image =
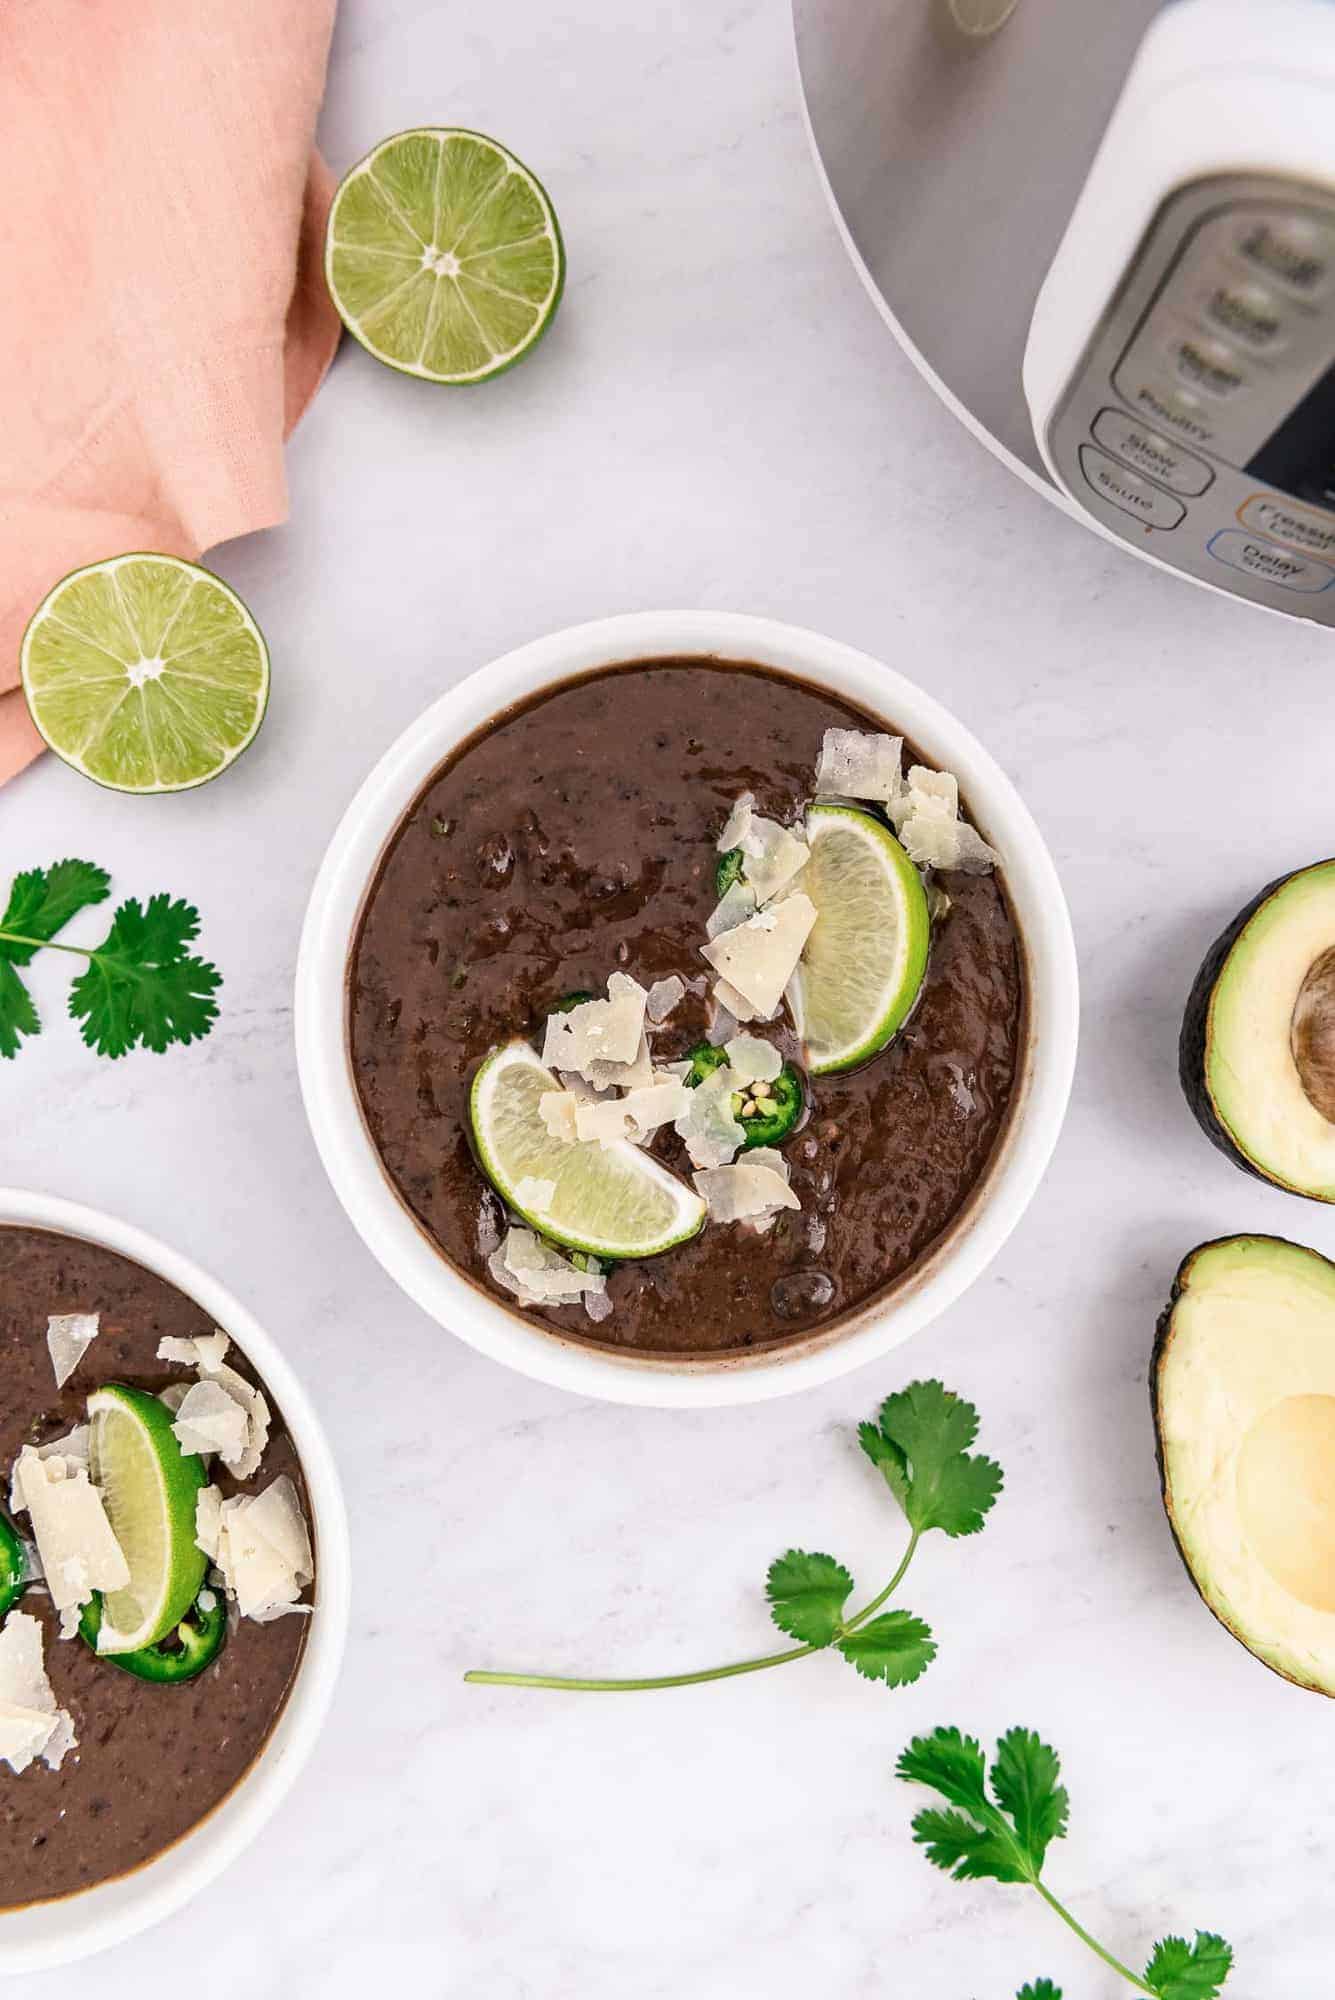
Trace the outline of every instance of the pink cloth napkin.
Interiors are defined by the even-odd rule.
[[[5,0],[0,7],[0,260],[6,309],[0,316],[0,784],[41,749],[18,691],[18,650],[28,617],[47,590],[74,566],[142,548],[192,557],[222,540],[281,521],[288,510],[281,444],[319,385],[336,347],[340,326],[323,284],[321,246],[332,181],[313,144],[336,0]]]

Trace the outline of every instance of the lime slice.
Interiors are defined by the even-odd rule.
[[[36,728],[60,758],[104,786],[136,794],[179,791],[205,783],[233,762],[255,737],[264,715],[269,691],[269,659],[264,640],[242,601],[213,573],[173,556],[131,553],[75,571],[58,583],[36,610],[22,641],[20,661],[24,693]]]
[[[640,1148],[625,1141],[608,1147],[595,1143],[568,1143],[549,1136],[539,1111],[540,1096],[562,1087],[526,1042],[514,1042],[492,1053],[477,1071],[469,1098],[473,1138],[483,1170],[509,1207],[547,1239],[565,1248],[613,1260],[646,1258],[665,1251],[695,1235],[704,1223],[705,1204],[697,1195]],[[554,1193],[539,1213],[521,1199],[520,1184],[526,1180],[551,1181]]]
[[[930,919],[922,878],[890,829],[872,815],[852,807],[817,804],[810,809],[805,822],[812,855],[797,885],[815,904],[817,916],[789,991],[796,1024],[807,1044],[809,1069],[816,1075],[851,1069],[880,1051],[904,1023],[919,995],[925,977],[930,939]]]
[[[426,128],[402,132],[386,140],[350,171],[336,192],[328,223],[325,268],[329,291],[346,328],[376,358],[405,373],[438,383],[461,384],[484,381],[510,367],[538,342],[555,313],[564,283],[565,255],[554,211],[542,186],[514,155],[484,135],[456,128]]]
[[[170,1412],[154,1395],[112,1383],[95,1390],[89,1397],[91,1478],[101,1491],[109,1523],[130,1568],[129,1586],[105,1595],[102,1608],[101,1651],[131,1652],[159,1642],[186,1616],[204,1580],[207,1559],[195,1543],[197,1494],[206,1482],[200,1458],[182,1452],[173,1432]]]

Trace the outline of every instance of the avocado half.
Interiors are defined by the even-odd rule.
[[[1184,1259],[1158,1326],[1150,1379],[1164,1505],[1177,1546],[1200,1596],[1223,1625],[1264,1664],[1301,1687],[1335,1696],[1335,1264],[1313,1251],[1274,1237],[1240,1236],[1203,1244]]]
[[[1179,1047],[1180,1078],[1187,1100],[1209,1139],[1239,1167],[1284,1189],[1321,1201],[1335,1201],[1335,860],[1325,860],[1270,883],[1233,921],[1207,953],[1187,1002]]]

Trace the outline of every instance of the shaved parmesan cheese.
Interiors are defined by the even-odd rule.
[[[725,1064],[708,1075],[694,1088],[686,1092],[690,1102],[675,1122],[675,1130],[685,1143],[693,1166],[700,1168],[720,1167],[733,1159],[744,1143],[745,1131],[734,1115],[732,1105],[737,1086],[731,1067]]]
[[[565,1143],[574,1143],[578,1136],[576,1126],[576,1113],[581,1100],[571,1091],[561,1090],[543,1093],[539,1098],[539,1113],[549,1136]]]
[[[741,795],[732,808],[716,843],[718,852],[727,852],[738,846],[744,847],[750,831],[755,800],[753,794],[746,792]]]
[[[259,1390],[229,1366],[224,1364],[207,1370],[207,1378],[217,1383],[245,1410],[248,1420],[246,1439],[240,1453],[233,1457],[224,1452],[219,1454],[236,1479],[243,1481],[250,1478],[258,1470],[268,1439],[271,1418],[268,1404]]]
[[[632,1090],[622,1097],[579,1106],[576,1115],[578,1137],[583,1141],[595,1142],[607,1147],[627,1140],[638,1143],[660,1127],[681,1115],[688,1106],[690,1094],[677,1078],[663,1077],[646,1086]]]
[[[901,771],[903,739],[885,734],[835,729],[825,731],[815,782],[816,793],[823,797],[844,797],[856,800],[890,802],[898,797],[904,785]]]
[[[589,1076],[592,1065],[598,1062],[632,1064],[639,1055],[642,1041],[647,993],[634,979],[621,972],[613,972],[608,982],[608,998],[581,1003],[567,1012],[549,1015],[546,1025],[543,1054],[544,1066]]]
[[[597,1270],[581,1270],[532,1232],[520,1227],[511,1227],[499,1249],[487,1261],[493,1279],[516,1297],[521,1307],[577,1301],[583,1294],[605,1290],[605,1278]]]
[[[703,954],[729,985],[755,1013],[771,1016],[777,1009],[816,918],[816,909],[807,896],[798,891],[780,904],[761,911],[745,923],[704,945]]]
[[[721,1047],[736,1034],[739,1021],[754,1019],[756,1014],[725,980],[717,979],[711,991],[711,1015],[706,1037],[712,1047]],[[741,1008],[741,1013],[734,1012],[734,1008]]]
[[[744,922],[755,913],[759,903],[755,892],[745,881],[737,880],[729,886],[706,922],[706,936],[711,940]]]
[[[158,1393],[157,1398],[175,1417],[193,1385],[175,1381]]]
[[[684,981],[676,974],[656,982],[649,988],[646,1001],[646,1018],[652,1025],[659,1025],[669,1017],[686,993],[687,989]]]
[[[744,1161],[694,1173],[692,1177],[697,1191],[706,1202],[711,1220],[720,1224],[749,1220],[765,1221],[782,1209],[800,1210],[800,1202],[789,1186],[785,1175],[771,1164],[759,1163],[752,1156]]]
[[[556,1183],[548,1177],[522,1176],[516,1184],[515,1191],[517,1203],[521,1209],[534,1211],[540,1214],[548,1210],[556,1192]]]
[[[219,1329],[210,1334],[188,1338],[165,1337],[159,1342],[157,1353],[159,1359],[213,1373],[222,1366],[231,1344],[228,1336]]]
[[[77,1425],[70,1431],[38,1447],[26,1446],[23,1452],[34,1452],[38,1458],[45,1459],[59,1456],[71,1464],[87,1469],[89,1462],[89,1425]],[[18,1473],[19,1461],[16,1461],[11,1472],[9,1495],[9,1511],[13,1514],[26,1510],[20,1487]]]
[[[52,1601],[58,1611],[76,1610],[87,1602],[93,1590],[118,1590],[130,1582],[129,1568],[108,1522],[100,1492],[91,1483],[86,1467],[56,1454],[44,1458],[28,1446],[20,1454],[15,1474],[23,1509],[29,1513],[33,1534]]]
[[[265,1621],[295,1605],[302,1589],[313,1580],[314,1568],[310,1539],[293,1481],[283,1474],[259,1495],[241,1495],[222,1501],[216,1512],[216,1542],[212,1553],[229,1596],[235,1598],[240,1615]]]
[[[61,1389],[74,1372],[99,1330],[99,1314],[49,1315],[46,1340],[55,1375],[56,1388]]]
[[[39,1755],[51,1769],[58,1769],[65,1753],[77,1743],[71,1715],[58,1707],[45,1667],[42,1628],[38,1618],[14,1609],[0,1630],[0,1757],[18,1775]]]
[[[217,1453],[228,1463],[235,1463],[244,1455],[249,1438],[250,1419],[246,1407],[214,1378],[205,1378],[187,1389],[171,1429],[183,1451],[196,1454]]]
[[[605,1291],[599,1292],[586,1292],[584,1296],[584,1307],[587,1317],[593,1322],[601,1322],[610,1316],[614,1309],[612,1298]]]
[[[724,1049],[738,1084],[753,1081],[772,1081],[778,1077],[782,1069],[782,1057],[771,1043],[750,1035],[740,1035],[729,1040]]]
[[[760,904],[767,903],[792,881],[806,865],[810,856],[805,834],[790,829],[773,820],[757,817],[752,820],[745,864],[745,879]]]
[[[644,1086],[652,1081],[653,1071],[652,1059],[646,1034],[642,1032],[635,1057],[629,1064],[609,1061],[595,1061],[588,1066],[587,1079],[595,1090],[604,1090],[612,1088],[630,1089]]]
[[[998,865],[1000,857],[967,822],[959,818],[958,782],[952,774],[915,766],[909,771],[907,790],[890,809],[904,849],[920,868],[953,869],[968,873],[983,873]]]
[[[210,1484],[200,1490],[196,1499],[196,1545],[212,1561],[217,1561],[222,1519],[221,1515],[223,1497],[219,1488]]]

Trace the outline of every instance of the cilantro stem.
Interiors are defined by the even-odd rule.
[[[1041,1897],[1075,1935],[1101,1960],[1143,1995],[1149,1996],[1149,2000],[1158,2000],[1155,1989],[1145,1984],[1135,1973],[1097,1942],[1039,1878],[1031,1877],[1032,1885]]]
[[[95,949],[58,942],[52,939],[33,938],[11,930],[0,928],[0,939],[41,950],[55,950],[85,957],[91,960],[96,959],[98,955]]]
[[[681,1687],[748,1674],[803,1658],[827,1648],[807,1644],[766,1656],[692,1672],[647,1678],[602,1679],[470,1670],[463,1675],[464,1682],[479,1685],[557,1689],[572,1691],[643,1691]],[[879,1610],[902,1581],[918,1545],[922,1530],[914,1529],[903,1556],[887,1586],[860,1611],[841,1623],[836,1639],[854,1631]]]

